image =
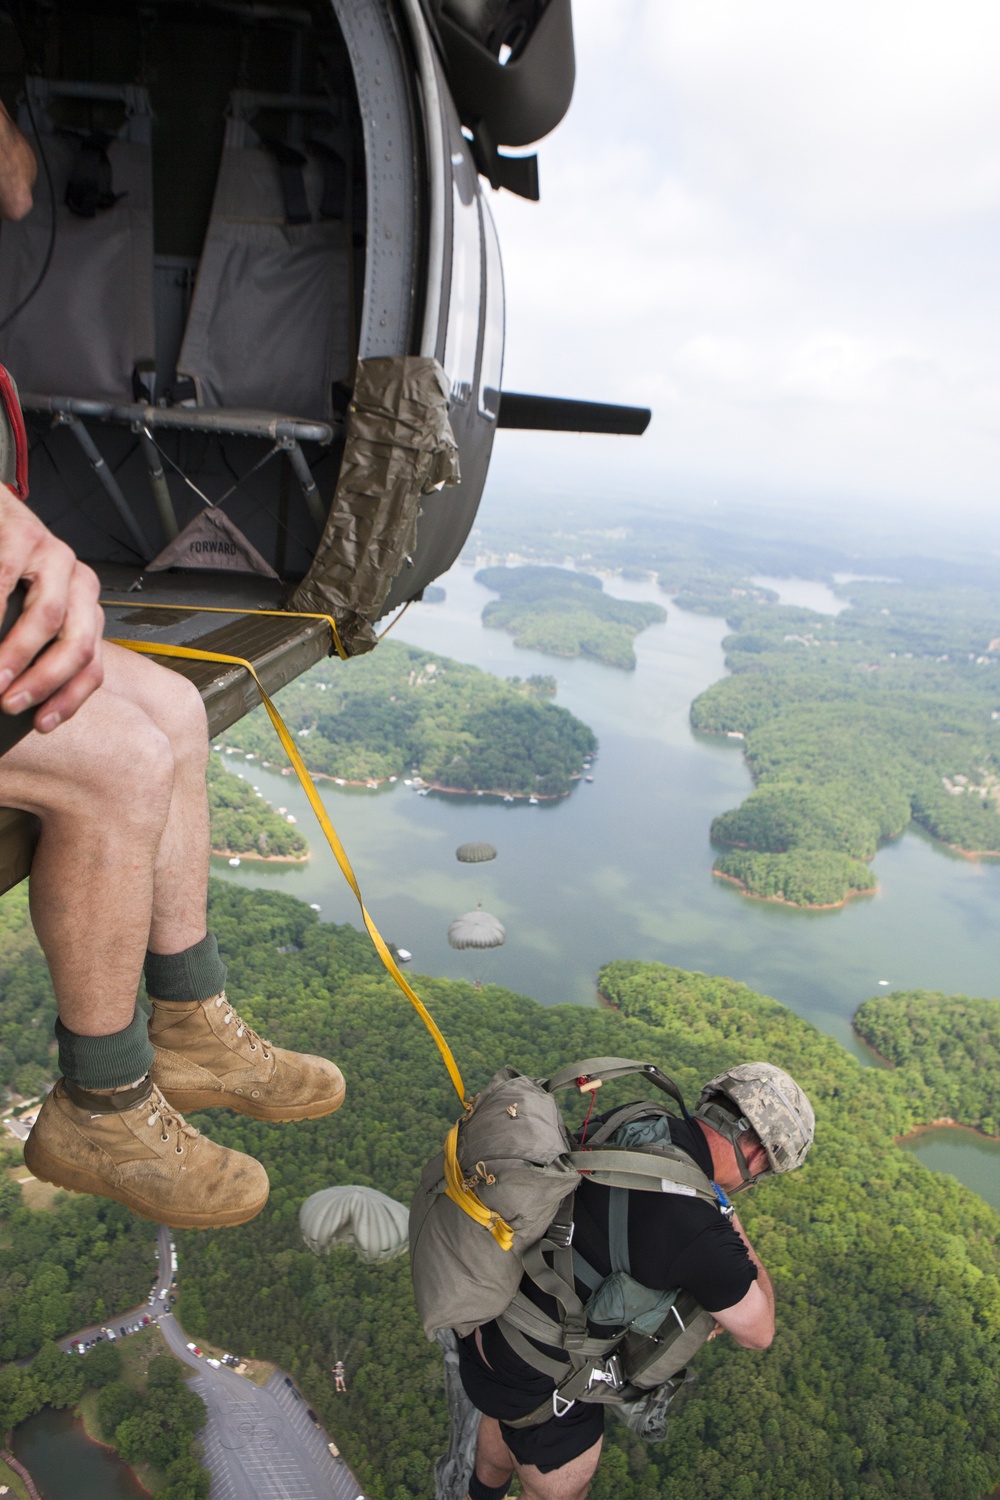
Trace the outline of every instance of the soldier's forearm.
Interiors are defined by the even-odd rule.
[[[743,1241],[750,1257],[758,1272],[758,1284],[767,1299],[773,1312],[775,1303],[773,1285],[767,1271],[753,1247],[737,1215],[734,1213],[731,1222]]]

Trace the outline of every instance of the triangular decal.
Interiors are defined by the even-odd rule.
[[[221,509],[209,508],[200,512],[156,558],[146,566],[146,571],[160,571],[175,568],[251,573],[275,579],[279,576]]]

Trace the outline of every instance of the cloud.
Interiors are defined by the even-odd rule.
[[[846,0],[808,5],[784,0],[575,0],[579,82],[564,123],[539,147],[543,201],[533,206],[504,194],[491,196],[503,250],[508,301],[505,387],[654,405],[655,422],[642,442],[641,466],[761,486],[842,488],[853,493],[913,496],[947,504],[994,499],[1000,440],[996,237],[1000,222],[1000,7],[971,0],[945,6],[920,0]]]

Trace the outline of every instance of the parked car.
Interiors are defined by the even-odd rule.
[[[186,1345],[187,1349],[192,1352],[197,1352],[195,1343],[189,1341]]]
[[[315,1425],[319,1426],[319,1420],[317,1415],[313,1409],[307,1407],[307,1413],[309,1417]]]
[[[120,1336],[125,1336],[127,1332],[127,1329],[125,1325],[120,1325],[119,1332]]]
[[[221,1361],[218,1359],[210,1356],[207,1360],[208,1365],[216,1369],[221,1368]]]

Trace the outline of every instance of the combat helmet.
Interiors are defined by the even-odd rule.
[[[766,1153],[771,1171],[781,1173],[793,1170],[802,1164],[813,1141],[815,1129],[815,1115],[808,1098],[787,1072],[769,1063],[756,1062],[734,1066],[711,1080],[704,1087],[692,1113],[734,1144],[745,1131],[752,1129],[757,1133]],[[757,1180],[751,1176],[741,1150],[735,1152],[745,1186]]]

